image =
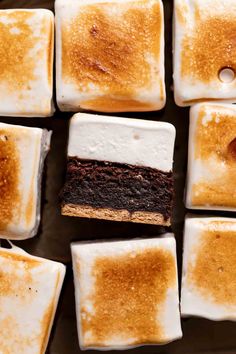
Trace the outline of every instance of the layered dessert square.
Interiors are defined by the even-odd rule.
[[[13,116],[38,117],[51,116],[53,112],[52,100],[53,84],[52,72],[53,66],[54,32],[54,16],[52,12],[48,10],[42,9],[24,10],[26,9],[15,9],[13,10],[0,10],[0,115],[5,116]]]
[[[183,270],[182,283],[181,308],[182,316],[198,316],[217,321],[224,320],[236,320],[236,270],[235,266],[236,262],[236,218],[210,217],[200,217],[188,216],[185,221],[184,242]]]
[[[204,103],[192,107],[190,111],[189,155],[188,156],[188,168],[186,206],[192,209],[226,210],[231,211],[236,211],[236,106],[229,104],[211,103]]]
[[[66,182],[61,193],[62,209],[62,215],[97,218],[120,221],[128,221],[164,225],[170,225],[170,219],[172,210],[173,192],[173,174],[172,169],[175,134],[175,127],[168,123],[124,118],[108,117],[80,113],[73,116],[70,123]]]
[[[174,81],[175,102],[180,106],[187,106],[204,101],[223,101],[236,102],[236,47],[235,43],[236,19],[236,3],[231,0],[175,0],[174,5]]]
[[[72,244],[72,252],[75,288],[77,319],[80,349],[127,349],[135,346],[151,344],[163,344],[182,337],[179,311],[178,288],[176,258],[176,247],[175,240],[172,234],[167,234],[162,237],[153,239],[87,243],[78,243]]]
[[[69,111],[90,110],[104,112],[147,111],[160,110],[165,104],[166,96],[164,78],[164,25],[163,6],[161,0],[108,0],[104,1],[98,0],[56,0],[55,6],[57,39],[56,44],[57,100],[59,108],[63,111]]]
[[[41,179],[43,170],[44,160],[49,149],[51,132],[42,129],[11,125],[0,123],[0,238],[17,239],[25,239],[34,236],[37,232],[40,219],[41,185]]]
[[[63,264],[32,256],[15,246],[11,249],[0,248],[0,334],[0,349],[1,353],[21,354],[45,354],[56,310],[65,273],[65,268]]]

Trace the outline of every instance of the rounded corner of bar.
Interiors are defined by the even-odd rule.
[[[178,95],[180,94],[176,92],[176,88],[174,88],[174,99],[175,103],[178,107],[182,107],[183,108],[188,106],[188,104],[186,104],[181,95]]]
[[[183,305],[180,305],[180,312],[181,318],[186,319],[193,317],[196,317],[196,315],[191,312],[193,311],[185,311],[187,310],[183,309]]]
[[[42,10],[50,19],[54,21],[55,16],[53,11],[50,9],[42,9]]]
[[[181,340],[183,337],[183,333],[181,327],[179,332],[180,333],[178,333],[167,341],[162,344],[165,345],[171,343],[175,341]]]
[[[172,225],[172,222],[170,218],[166,221],[165,221],[161,224],[162,223],[158,224],[157,225],[169,227]]]
[[[62,98],[58,98],[56,99],[57,103],[57,106],[59,110],[59,111],[64,112],[69,112],[74,113],[83,111],[81,107],[78,105],[74,105],[65,101],[65,100],[60,99]]]
[[[53,117],[56,110],[54,104],[50,107],[51,108],[47,110],[40,114],[38,117],[47,118]],[[37,115],[34,116],[37,117]]]
[[[62,216],[68,216],[67,207],[66,205],[61,205],[60,210]]]
[[[71,110],[67,108],[67,103],[66,105],[63,101],[62,103],[58,98],[57,101],[57,106],[60,112],[68,112]]]
[[[70,243],[70,247],[72,256],[73,259],[73,257],[75,254],[75,253],[78,243],[77,241],[74,241]]]
[[[31,229],[30,231],[22,233],[21,234],[16,232],[1,232],[0,230],[0,239],[15,241],[22,241],[27,240],[33,238],[37,235],[37,231],[39,230],[33,230]]]
[[[57,262],[58,271],[59,271],[61,277],[61,281],[59,287],[62,287],[64,279],[66,275],[67,268],[66,265],[60,262]]]
[[[186,209],[191,209],[189,210],[193,209],[195,209],[198,207],[193,206],[191,199],[189,199],[186,195],[184,202],[184,204]]]
[[[167,122],[162,122],[165,123],[166,127],[168,127],[168,129],[173,135],[174,140],[176,136],[176,128],[173,123]]]
[[[153,107],[155,108],[151,110],[153,111],[159,111],[165,108],[166,104],[166,96],[160,103]]]
[[[145,102],[142,102],[146,105],[144,106],[149,105],[150,107],[151,108],[145,110],[148,111],[159,111],[165,108],[167,99],[166,96],[166,91],[165,84],[166,83],[162,82],[162,86],[164,87],[162,95],[158,94],[152,95],[152,97],[150,97],[150,101],[145,104]]]
[[[99,351],[106,351],[110,349],[108,348],[104,347],[100,346],[102,347],[97,347],[93,345],[87,345],[85,344],[83,338],[82,340],[82,335],[79,335],[79,349],[83,352],[90,350]]]

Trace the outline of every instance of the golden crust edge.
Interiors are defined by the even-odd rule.
[[[158,225],[165,226],[171,226],[170,219],[165,220],[162,214],[153,212],[138,211],[131,213],[127,210],[124,209],[120,210],[114,210],[107,208],[94,208],[90,206],[77,205],[73,204],[64,204],[61,208],[61,214],[65,216],[69,216],[87,218],[101,219],[108,220],[139,223]]]

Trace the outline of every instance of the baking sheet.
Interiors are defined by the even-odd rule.
[[[123,223],[63,217],[60,214],[58,195],[64,181],[66,162],[66,152],[68,128],[68,120],[71,114],[62,113],[57,110],[53,118],[9,118],[0,117],[1,122],[46,128],[53,131],[51,150],[47,158],[42,200],[42,221],[38,235],[33,239],[15,243],[20,247],[35,255],[63,262],[67,265],[67,273],[47,352],[47,354],[73,354],[80,353],[77,336],[75,312],[73,278],[71,266],[70,241],[82,240],[141,237],[154,236],[163,231],[162,227],[148,225]],[[177,237],[179,275],[181,270],[182,257],[182,234],[184,218],[186,211],[182,202],[183,198],[186,170],[188,135],[188,109],[179,108],[174,104],[172,88],[172,14],[173,2],[169,0],[163,0],[165,11],[165,43],[166,61],[165,65],[166,73],[167,105],[162,112],[122,114],[121,116],[167,121],[175,125],[177,132],[174,169],[175,183],[175,203],[172,229]],[[129,350],[129,353],[145,354],[236,354],[236,323],[230,322],[212,322],[205,319],[182,319],[183,339],[164,346],[151,346]],[[11,8],[45,8],[53,10],[55,1],[41,0],[0,0],[0,9]],[[118,353],[112,350],[107,353]],[[88,354],[95,351],[90,350]]]

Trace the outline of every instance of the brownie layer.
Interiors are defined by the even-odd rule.
[[[109,208],[119,210],[128,210],[131,214],[137,211],[152,212],[162,214],[165,221],[170,218],[172,208],[173,192],[173,172],[163,172],[153,168],[136,166],[111,162],[78,159],[77,157],[69,157],[68,160],[66,182],[61,194],[62,205],[68,204],[92,206],[94,208]]]

